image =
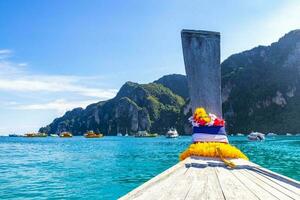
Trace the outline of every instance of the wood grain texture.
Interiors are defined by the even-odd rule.
[[[166,200],[172,199],[179,200],[202,200],[207,199],[234,200],[259,199],[263,200],[268,199],[272,200],[275,199],[300,200],[300,183],[297,181],[270,171],[252,162],[240,159],[231,159],[238,166],[234,169],[229,169],[221,160],[214,158],[190,157],[182,161],[143,184],[119,199],[123,200],[134,199],[152,200],[151,199],[159,200],[157,199]]]

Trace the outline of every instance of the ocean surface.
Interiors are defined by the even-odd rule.
[[[179,153],[186,149],[190,143],[191,137],[186,136],[175,139],[168,139],[164,137],[152,138],[117,137],[107,137],[96,139],[87,139],[82,137],[64,138],[22,138],[0,137],[0,199],[115,199],[123,195],[178,162],[178,157]],[[231,143],[241,149],[254,162],[267,168],[279,173],[300,181],[300,136],[281,136],[267,137],[266,141],[262,142],[250,142],[244,137],[233,136],[229,138]]]

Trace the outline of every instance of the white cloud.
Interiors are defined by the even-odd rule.
[[[14,79],[0,79],[0,90],[12,91],[25,92],[73,92],[82,95],[90,97],[97,97],[102,100],[114,97],[116,93],[116,89],[103,89],[91,88],[79,85],[76,80],[69,79],[69,77],[61,77],[61,79],[54,77],[42,76],[32,77],[28,76],[30,77],[25,77],[13,80]]]
[[[3,59],[8,58],[6,57],[12,56],[10,55],[14,52],[12,50],[6,49],[0,49],[0,60]]]
[[[13,78],[17,76],[21,76],[25,74],[25,70],[24,67],[25,67],[21,62],[21,65],[17,63],[14,63],[6,60],[6,59],[4,60],[0,60],[0,77],[1,79],[6,77],[6,78],[10,77]]]
[[[104,89],[93,87],[89,87],[84,83],[93,80],[97,82],[98,80],[94,80],[96,77],[71,76],[61,75],[51,75],[35,74],[29,73],[26,69],[27,63],[15,63],[4,60],[0,60],[0,91],[19,92],[46,92],[50,93],[57,92],[69,92],[84,96],[91,97],[96,97],[100,100],[108,99],[114,97],[117,91],[116,89]]]
[[[72,108],[80,107],[84,108],[88,105],[97,102],[97,100],[76,101],[68,101],[65,99],[59,99],[57,100],[45,103],[35,104],[17,105],[16,107],[14,104],[14,109],[21,110],[55,110],[62,114],[67,111],[74,109]]]
[[[118,91],[115,89],[107,89],[99,88],[95,85],[103,80],[98,76],[81,76],[63,75],[55,74],[57,75],[39,74],[30,72],[28,64],[23,62],[21,63],[17,63],[8,58],[12,51],[5,49],[0,50],[0,75],[0,93],[5,92],[6,96],[0,96],[2,100],[0,103],[1,108],[23,111],[27,110],[54,111],[59,115],[61,115],[65,112],[74,108],[79,107],[85,108],[88,105],[96,102],[113,98]]]

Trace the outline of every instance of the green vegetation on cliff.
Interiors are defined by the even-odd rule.
[[[269,46],[260,46],[244,52],[231,56],[222,63],[222,88],[223,114],[227,122],[227,131],[232,132],[248,132],[252,130],[267,132],[275,132],[279,133],[290,132],[299,132],[300,126],[298,122],[300,118],[300,76],[300,30],[296,30],[287,34],[277,42]],[[191,114],[186,108],[188,103],[188,89],[186,77],[182,75],[173,74],[162,77],[153,83],[143,84],[128,82],[123,85],[114,99],[89,105],[86,109],[78,108],[68,112],[63,116],[54,120],[50,125],[40,129],[40,131],[50,133],[58,133],[62,131],[70,131],[77,136],[88,130],[101,131],[105,134],[115,134],[119,132],[132,134],[140,130],[146,130],[163,134],[171,127],[175,127],[181,133],[190,133],[189,126],[187,119]]]
[[[155,83],[143,84],[139,84],[131,82],[126,82],[121,88],[116,97],[105,102],[100,102],[95,104],[89,105],[86,109],[78,108],[68,112],[63,116],[54,120],[50,125],[40,129],[41,132],[52,133],[58,133],[62,131],[70,131],[76,135],[81,135],[88,130],[93,130],[97,132],[102,131],[105,135],[114,134],[119,132],[133,134],[141,130],[146,130],[151,132],[164,133],[171,127],[180,127],[180,112],[185,102],[182,97],[175,94],[169,89],[160,84]]]
[[[300,124],[296,122],[300,119],[300,108],[299,104],[300,100],[299,86],[300,52],[300,30],[296,30],[287,34],[277,42],[267,46],[260,46],[250,50],[237,54],[231,56],[222,63],[222,94],[224,115],[227,121],[227,129],[238,132],[255,130],[265,132],[275,132],[279,133],[290,132],[296,132],[300,130]]]

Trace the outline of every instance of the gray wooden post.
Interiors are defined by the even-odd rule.
[[[182,30],[181,34],[183,53],[185,66],[188,82],[190,96],[192,109],[194,111],[198,107],[203,107],[209,112],[215,114],[220,117],[222,117],[221,85],[220,51],[220,33],[218,32],[203,31],[189,30]]]

